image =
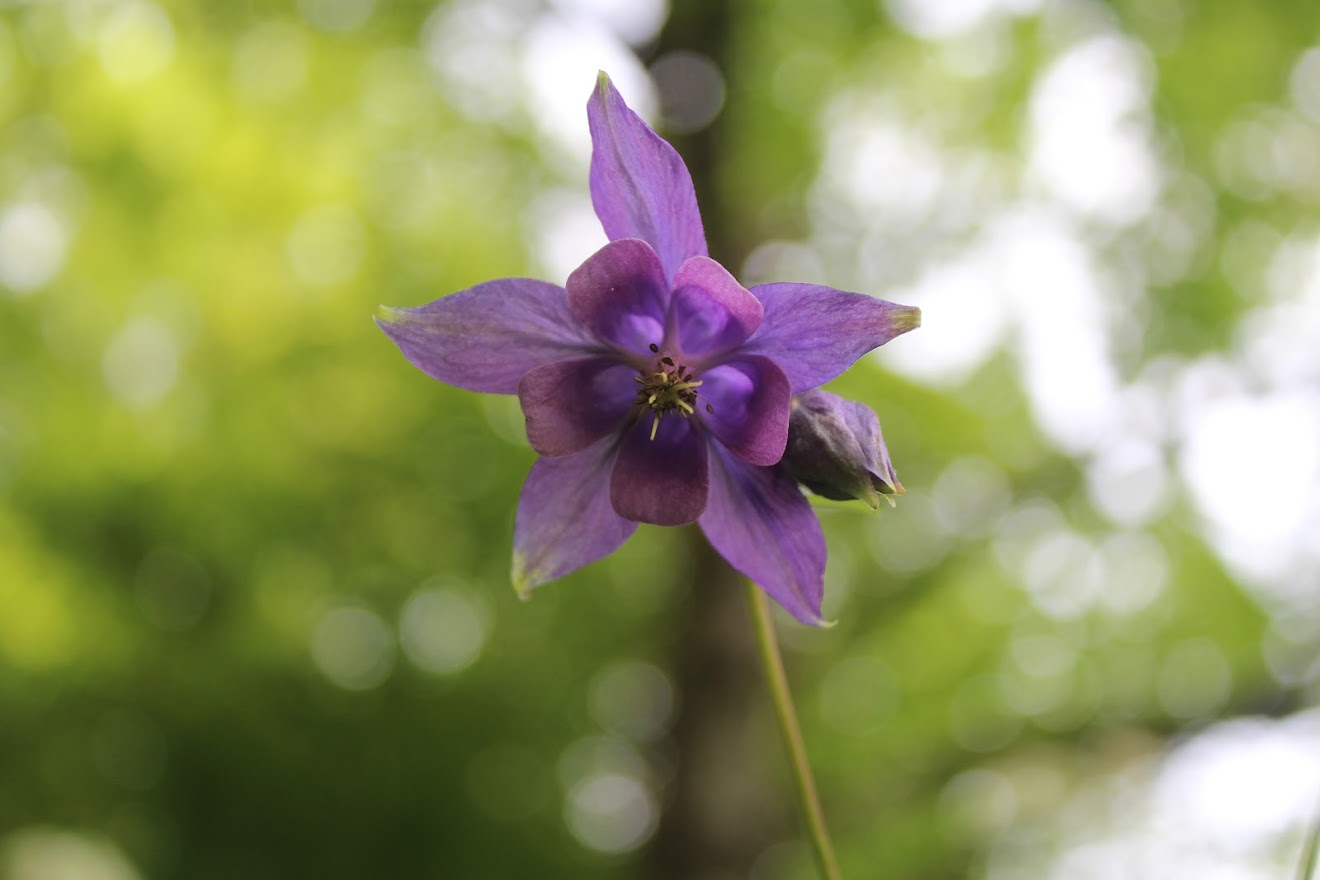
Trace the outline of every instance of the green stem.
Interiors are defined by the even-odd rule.
[[[747,581],[747,592],[761,659],[781,732],[787,747],[802,814],[824,880],[842,880],[839,865],[830,839],[788,684],[768,601],[762,589]]]
[[[1297,880],[1313,880],[1316,875],[1317,856],[1320,851],[1320,811],[1318,811],[1315,819],[1312,824],[1304,844],[1302,858],[1299,864],[1297,875]]]

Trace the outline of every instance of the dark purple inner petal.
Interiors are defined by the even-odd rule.
[[[706,257],[693,257],[681,266],[674,279],[674,291],[668,318],[666,347],[690,357],[709,356],[729,351],[739,346],[755,332],[762,322],[763,308],[759,300],[743,287],[718,263]]]
[[[700,377],[703,383],[699,390],[703,403],[711,405],[708,411],[704,405],[697,407],[697,415],[720,442],[741,458],[753,464],[767,466],[777,463],[783,455],[787,443],[790,408],[790,389],[787,377],[771,359],[760,356],[747,356],[704,371]]]
[[[528,438],[533,449],[543,456],[556,457],[574,454],[596,440],[617,429],[627,414],[636,392],[635,370],[613,358],[599,357],[549,364],[531,370],[521,378],[518,393],[525,419]]]
[[[662,418],[652,440],[652,414],[646,413],[635,425],[626,431],[612,473],[610,491],[615,512],[626,519],[660,525],[680,525],[695,521],[705,508],[709,481],[707,441],[697,427],[688,419],[674,415]]]
[[[663,268],[654,250],[645,242],[638,239],[622,239],[605,245],[571,274],[567,282],[568,303],[574,314],[599,338],[632,356],[648,356],[649,346],[662,342],[670,295]]]

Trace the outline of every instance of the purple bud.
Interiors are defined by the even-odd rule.
[[[893,505],[893,496],[905,493],[890,462],[877,415],[866,406],[820,390],[812,390],[792,398],[787,448],[781,463],[791,477],[814,493],[833,500],[860,499],[876,510],[882,496]]]

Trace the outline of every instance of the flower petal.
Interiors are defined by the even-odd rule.
[[[516,590],[525,597],[534,587],[568,574],[614,551],[635,531],[636,525],[616,514],[609,500],[608,482],[615,451],[614,438],[606,438],[571,456],[536,461],[523,487],[515,521],[512,579]]]
[[[414,308],[382,308],[376,322],[414,365],[437,380],[472,391],[515,394],[522,374],[534,367],[602,351],[602,345],[590,335],[570,310],[564,289],[550,283],[528,279],[512,278],[487,282]]]
[[[765,356],[749,356],[725,363],[701,373],[701,398],[710,405],[710,411],[700,408],[698,412],[703,423],[730,451],[751,464],[765,466],[776,464],[784,454],[788,439],[790,400],[789,380],[775,362]]]
[[[681,266],[675,276],[667,326],[666,348],[677,349],[687,356],[710,356],[730,351],[745,342],[761,325],[764,311],[760,302],[717,262],[707,257],[692,257]]]
[[[525,419],[528,439],[533,449],[542,456],[556,457],[574,454],[602,437],[614,432],[620,426],[636,396],[635,369],[613,358],[598,357],[542,365],[526,372],[519,383],[518,394]]]
[[[768,355],[787,373],[794,393],[810,390],[840,375],[862,355],[920,324],[920,310],[865,295],[841,291],[823,286],[795,283],[773,283],[754,287],[751,292],[761,300],[766,316],[759,330],[743,350]]]
[[[712,545],[737,570],[757,584],[799,621],[814,625],[825,625],[820,613],[827,548],[821,527],[810,505],[791,479],[776,468],[752,467],[716,445],[711,458],[711,481],[708,507],[698,522]]]
[[[695,521],[705,508],[709,481],[707,441],[691,420],[675,415],[662,419],[653,440],[651,436],[653,417],[648,413],[624,434],[611,477],[610,496],[615,511],[626,519],[660,525],[681,525]]]
[[[661,257],[666,279],[672,279],[683,261],[690,257],[708,254],[691,176],[678,153],[629,108],[603,71],[587,107],[593,151],[590,169],[590,187],[594,209],[609,239],[639,238],[649,243]]]
[[[575,316],[601,339],[616,346],[624,352],[649,358],[648,346],[662,342],[670,297],[669,288],[657,254],[646,242],[638,239],[623,239],[609,243],[587,259],[567,280],[567,300]]]

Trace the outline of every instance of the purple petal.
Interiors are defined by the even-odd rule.
[[[666,347],[677,350],[690,357],[716,355],[736,348],[748,339],[761,325],[764,311],[760,301],[743,287],[717,262],[707,257],[692,257],[681,266],[674,278],[674,291],[668,318]]]
[[[653,440],[651,436],[653,416],[648,412],[624,434],[611,477],[610,496],[615,511],[626,519],[660,525],[680,525],[696,521],[705,508],[709,481],[707,440],[689,419],[674,414],[661,420]]]
[[[603,71],[587,107],[593,151],[590,169],[590,187],[594,209],[609,239],[639,238],[649,243],[660,256],[666,279],[672,279],[682,263],[690,257],[707,255],[703,228],[691,177],[679,154],[669,144],[658,136],[628,107]]]
[[[570,309],[564,289],[549,283],[528,279],[512,278],[487,282],[415,308],[382,308],[376,322],[415,366],[437,380],[472,391],[516,394],[520,377],[535,366],[600,352],[603,346],[589,335]]]
[[[754,465],[767,466],[777,463],[784,454],[788,438],[790,399],[789,381],[783,371],[771,359],[761,356],[748,356],[705,371],[701,374],[700,398],[714,411],[706,411],[703,406],[697,411],[705,426],[734,454]]]
[[[615,451],[613,439],[604,439],[574,455],[561,458],[541,459],[534,465],[522,489],[515,523],[512,577],[516,590],[525,597],[535,587],[570,573],[612,552],[624,543],[637,526],[616,514],[610,502],[608,482]]]
[[[670,298],[669,288],[657,254],[646,242],[638,239],[624,239],[609,243],[590,257],[569,276],[567,283],[567,299],[574,315],[599,338],[630,354],[649,356],[647,347],[662,342]]]
[[[771,356],[784,370],[790,379],[793,394],[810,390],[840,375],[862,355],[920,324],[920,310],[860,294],[845,292],[822,286],[796,283],[774,283],[754,287],[751,292],[761,300],[766,316],[759,330],[742,350]]]
[[[526,422],[527,435],[531,446],[539,455],[551,457],[571,455],[619,428],[636,396],[635,369],[612,358],[598,357],[543,365],[527,372],[519,382],[518,394]]]
[[[710,543],[737,570],[757,584],[799,621],[814,625],[824,625],[820,612],[826,556],[826,547],[821,527],[810,505],[792,480],[778,469],[751,466],[716,446],[711,457],[711,481],[708,505],[699,522]]]
[[[878,416],[871,408],[859,402],[840,398],[838,402],[848,428],[856,439],[861,453],[861,460],[871,478],[872,487],[880,494],[892,496],[905,494],[891,461],[883,436]],[[829,393],[817,391],[812,393],[823,396]],[[873,509],[878,504],[871,502]]]

